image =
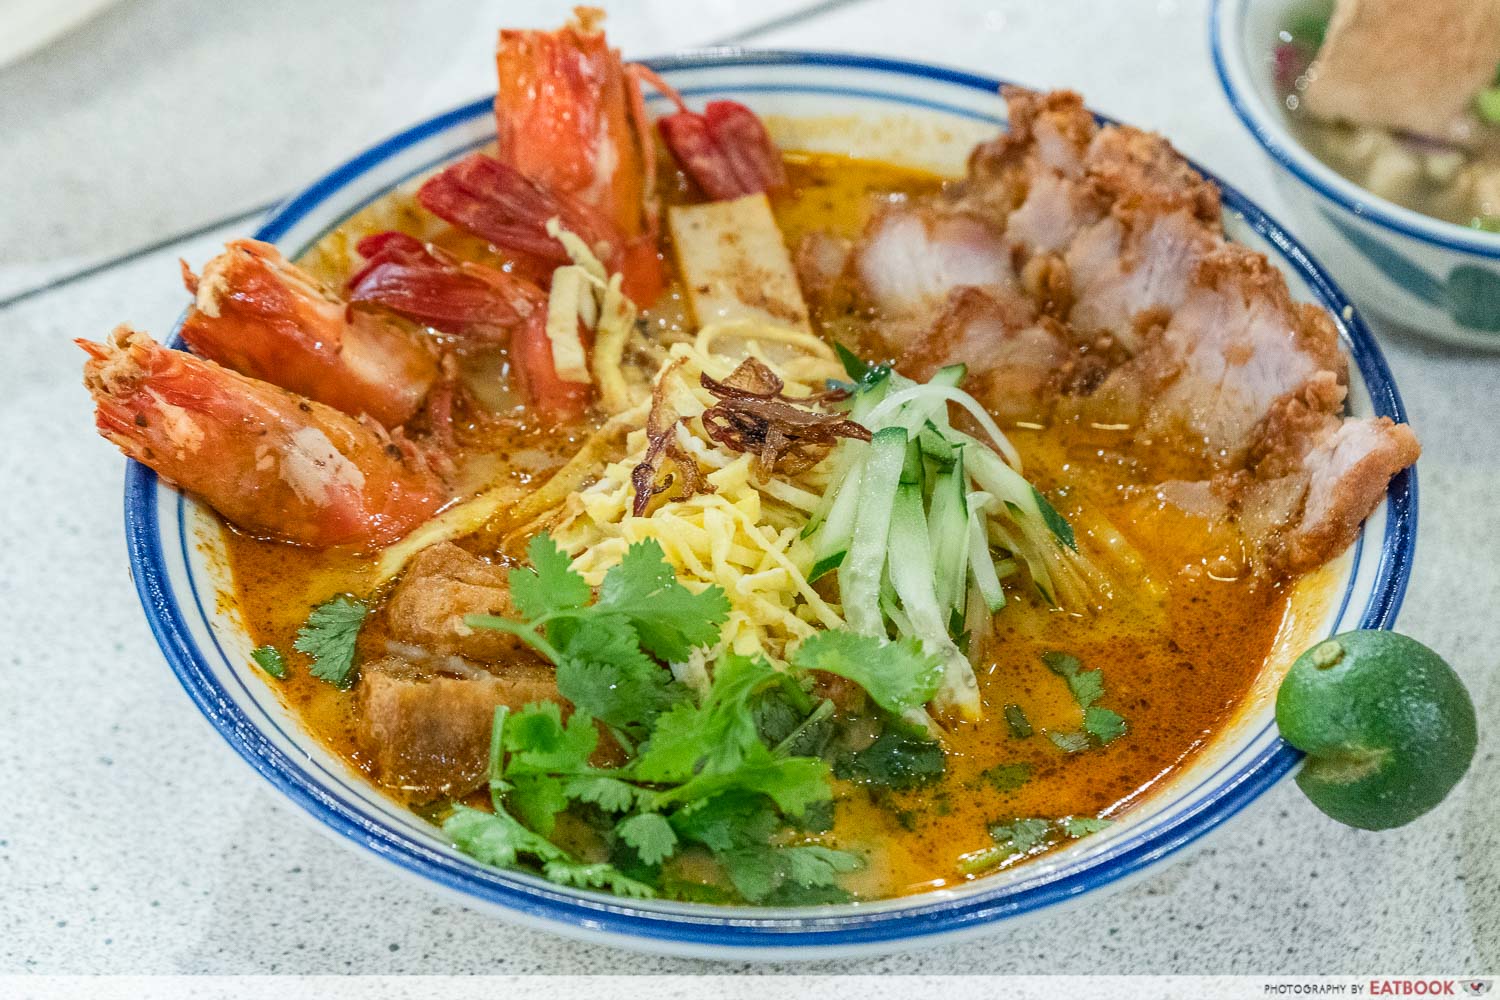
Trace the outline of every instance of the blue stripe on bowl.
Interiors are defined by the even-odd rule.
[[[346,794],[352,775],[334,773],[312,756],[293,757],[280,750],[273,736],[293,746],[299,737],[269,718],[253,720],[241,705],[254,702],[241,670],[222,650],[193,574],[184,498],[177,494],[171,520],[163,522],[157,478],[149,469],[132,462],[126,472],[125,509],[129,555],[136,585],[154,635],[188,695],[236,752],[310,815],[355,845],[435,884],[567,932],[674,951],[735,955],[840,950],[955,934],[1044,909],[1137,874],[1184,849],[1237,813],[1292,769],[1301,757],[1267,729],[1246,741],[1249,749],[1265,743],[1247,762],[1242,751],[1184,795],[1189,807],[1163,815],[1074,862],[990,889],[957,895],[937,894],[889,903],[784,911],[625,901],[600,894],[568,892],[532,876],[484,868],[423,838],[426,827],[417,819],[399,827]],[[1243,196],[1215,178],[1223,192],[1225,206],[1269,242],[1337,320],[1378,413],[1403,421],[1404,409],[1383,357],[1360,318],[1305,250]],[[992,96],[1002,82],[961,71],[895,60],[829,53],[724,51],[671,57],[649,63],[664,74],[700,69],[825,67],[940,83]],[[323,177],[274,212],[256,238],[278,240],[340,190],[402,151],[491,112],[488,98],[432,118],[371,148]],[[1392,481],[1374,581],[1358,626],[1386,629],[1393,624],[1407,584],[1415,538],[1417,501],[1415,473],[1408,471]],[[868,88],[752,83],[717,83],[703,92],[801,92],[863,98],[997,122],[1003,118],[956,104]],[[163,554],[163,531],[176,533],[192,610],[186,616]],[[1366,538],[1361,535],[1336,622],[1343,622],[1354,594]],[[192,635],[201,628],[215,648],[211,662]],[[223,678],[232,678],[238,692],[225,688]]]

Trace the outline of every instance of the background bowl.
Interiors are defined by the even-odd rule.
[[[1213,0],[1210,22],[1211,45],[1218,78],[1237,115],[1275,163],[1274,176],[1298,229],[1320,258],[1329,262],[1355,301],[1397,324],[1461,345],[1500,350],[1500,236],[1433,218],[1379,197],[1340,175],[1307,150],[1288,128],[1274,81],[1273,50],[1288,13],[1300,6],[1300,0]]]
[[[1281,675],[1301,648],[1333,631],[1392,625],[1405,588],[1416,534],[1416,487],[1413,473],[1399,475],[1350,552],[1299,586],[1275,649],[1246,704],[1209,746],[1107,830],[1042,859],[953,889],[898,900],[791,910],[634,901],[560,887],[527,874],[489,869],[449,847],[436,829],[388,800],[309,735],[249,661],[252,644],[232,602],[219,523],[210,512],[161,484],[147,468],[131,463],[124,500],[131,567],[152,629],[187,693],[238,754],[326,830],[420,879],[507,918],[575,936],[658,952],[727,958],[818,957],[897,948],[983,931],[1115,884],[1175,857],[1287,774],[1300,758],[1276,736],[1271,699]],[[1005,123],[996,80],[920,64],[834,54],[718,51],[651,62],[688,99],[733,98],[756,108],[785,147],[857,154],[959,173],[971,145]],[[296,257],[369,202],[494,139],[488,97],[425,122],[359,155],[284,204],[257,234]],[[1264,252],[1281,265],[1296,297],[1328,307],[1352,356],[1350,406],[1353,413],[1405,417],[1385,362],[1359,318],[1300,246],[1242,196],[1224,188],[1225,226],[1233,238]]]

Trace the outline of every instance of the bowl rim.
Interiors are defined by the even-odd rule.
[[[224,689],[189,630],[163,558],[156,474],[132,460],[127,467],[124,496],[126,538],[132,575],[151,630],[176,677],[199,710],[245,762],[324,827],[406,872],[466,898],[542,922],[556,932],[679,953],[741,957],[787,957],[888,948],[894,943],[986,930],[1003,919],[1026,915],[1133,876],[1193,843],[1232,817],[1289,773],[1302,755],[1278,738],[1227,778],[1227,764],[1199,785],[1219,784],[1183,812],[1164,820],[1147,835],[1123,836],[1119,843],[1062,867],[1054,875],[954,897],[938,893],[910,897],[911,904],[863,910],[856,906],[779,910],[703,906],[670,913],[609,897],[532,884],[441,854],[339,797],[273,744]],[[1223,192],[1223,205],[1273,245],[1318,299],[1340,319],[1376,413],[1403,422],[1406,412],[1382,354],[1361,318],[1302,246],[1241,193],[1194,163]],[[717,48],[642,61],[658,72],[739,67],[831,67],[931,80],[995,94],[1004,81],[942,66],[888,58],[823,51]],[[485,97],[427,119],[376,144],[327,173],[273,210],[255,236],[273,242],[336,191],[400,150],[489,110],[494,97]],[[1415,468],[1392,480],[1379,564],[1359,627],[1391,628],[1405,595],[1415,544],[1418,502]],[[185,500],[178,495],[178,525],[186,556]],[[1353,592],[1354,568],[1344,600]]]
[[[1243,41],[1243,26],[1252,0],[1211,0],[1208,31],[1213,65],[1219,84],[1236,116],[1266,153],[1299,182],[1348,212],[1371,223],[1435,247],[1500,261],[1500,236],[1436,218],[1392,202],[1347,179],[1317,158],[1295,137],[1252,84],[1244,67],[1245,57],[1237,44]]]

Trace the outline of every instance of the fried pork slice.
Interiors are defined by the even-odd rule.
[[[425,549],[412,559],[387,606],[388,626],[393,639],[436,653],[458,655],[483,664],[506,664],[522,653],[525,645],[509,633],[471,628],[462,620],[468,614],[489,614],[513,618],[518,616],[510,601],[506,570],[473,555],[447,541]]]
[[[363,665],[356,693],[360,703],[356,740],[378,783],[416,802],[447,796],[461,796],[479,787],[485,778],[493,713],[500,704],[515,708],[543,700],[560,701],[552,671],[539,663],[513,663],[498,675],[472,669],[464,676],[454,676],[394,656]]]
[[[965,288],[1015,288],[1017,281],[1008,250],[991,224],[965,212],[936,204],[892,206],[875,215],[857,249],[853,267],[869,303],[894,322],[924,326],[941,316],[953,291]]]
[[[1421,449],[1410,427],[1383,417],[1337,419],[1303,457],[1298,467],[1283,476],[1257,479],[1245,487],[1239,501],[1241,530],[1248,538],[1258,540],[1261,560],[1275,570],[1294,573],[1315,568],[1346,549],[1356,539],[1360,526],[1384,496],[1391,479],[1418,459]]]
[[[1292,302],[1282,277],[1262,255],[1227,243],[1199,265],[1181,305],[1159,329],[1149,332],[1137,354],[1110,373],[1096,393],[1080,405],[1086,415],[1102,423],[1137,425],[1148,435],[1175,443],[1183,451],[1196,453],[1222,471],[1241,469],[1256,450],[1269,450],[1262,432],[1271,425],[1271,417],[1295,400],[1310,408],[1309,419],[1335,414],[1343,402],[1344,366],[1333,324],[1322,310]]]
[[[1042,421],[1047,416],[1058,385],[1067,372],[1073,352],[1066,331],[1051,317],[1039,316],[1027,299],[1014,292],[962,288],[952,293],[940,317],[905,343],[898,356],[898,368],[911,377],[925,382],[944,364],[963,363],[968,367],[966,387],[998,419],[1005,422]]]

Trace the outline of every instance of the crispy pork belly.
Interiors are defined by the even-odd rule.
[[[1319,117],[1395,129],[1442,139],[1464,141],[1473,131],[1472,98],[1492,82],[1500,56],[1500,0],[1340,0],[1329,26],[1327,37],[1309,71],[1304,98],[1307,110]]]
[[[524,653],[524,644],[513,635],[489,630],[475,630],[463,623],[464,616],[471,614],[492,614],[508,617],[517,617],[509,597],[507,570],[477,557],[451,543],[439,543],[420,552],[410,561],[387,606],[388,625],[392,638],[436,653],[455,654],[485,664],[505,663]]]
[[[393,656],[362,666],[357,690],[360,706],[356,739],[362,753],[370,762],[376,781],[416,802],[443,796],[461,796],[481,786],[486,773],[493,710],[502,704],[516,709],[533,702],[560,699],[551,670],[540,664],[514,663],[502,674],[456,677],[442,674]]]

